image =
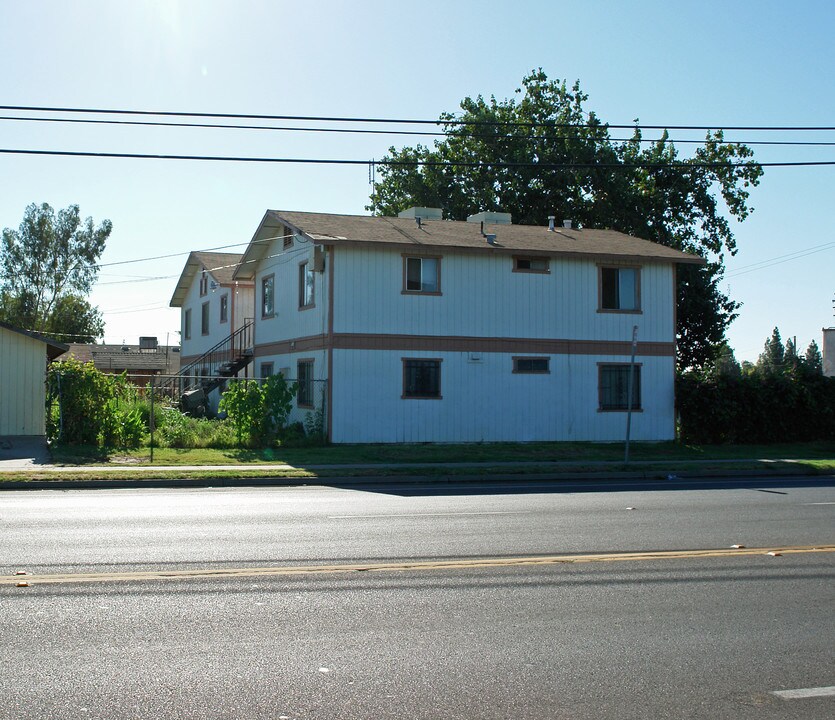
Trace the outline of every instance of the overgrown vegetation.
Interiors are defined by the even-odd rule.
[[[268,377],[262,381],[248,380],[232,380],[220,400],[219,410],[226,413],[236,431],[238,444],[258,447],[272,444],[286,427],[287,418],[292,407],[292,401],[296,394],[298,387],[296,383],[289,385],[281,374]]]
[[[126,375],[109,375],[96,370],[92,364],[71,360],[53,364],[48,369],[47,424],[48,439],[63,445],[82,447],[94,456],[101,455],[96,449],[136,449],[150,445],[153,407],[153,445],[159,448],[194,449],[268,448],[280,445],[307,445],[324,443],[321,411],[315,414],[308,433],[302,423],[286,424],[297,389],[296,384],[289,384],[279,375],[260,381],[232,381],[221,402],[221,409],[228,415],[224,420],[192,417],[182,412],[170,398],[158,396],[151,402],[149,386],[136,387]]]
[[[677,399],[681,441],[698,444],[803,442],[835,439],[835,378],[823,377],[821,355],[814,340],[802,356],[798,354],[795,341],[790,339],[784,346],[779,330],[775,328],[756,364],[747,363],[739,364],[728,347],[722,348],[712,364],[702,371],[689,371],[677,379]]]

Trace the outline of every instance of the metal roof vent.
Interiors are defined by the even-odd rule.
[[[548,228],[549,232],[554,232],[555,230],[555,216],[553,215],[549,215],[548,218],[549,223],[549,227]]]
[[[475,223],[484,222],[495,224],[512,224],[511,213],[497,212],[484,211],[468,216],[467,221]]]
[[[430,208],[414,206],[398,213],[398,218],[407,218],[427,220],[443,220],[443,212],[441,208]]]
[[[564,220],[563,221],[563,228],[566,229],[572,229],[572,220],[570,219],[566,219]]]

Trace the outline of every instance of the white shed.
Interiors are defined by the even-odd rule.
[[[58,343],[34,333],[16,328],[0,322],[0,436],[45,436],[45,376],[47,361],[53,359],[67,350],[68,346]]]

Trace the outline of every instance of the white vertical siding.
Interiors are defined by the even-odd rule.
[[[512,374],[512,355],[504,353],[484,353],[481,362],[470,362],[468,352],[348,351],[334,351],[333,402],[333,442],[432,442],[527,441],[543,440],[618,441],[625,437],[626,412],[598,412],[598,363],[623,362],[623,356],[550,355],[550,374]],[[674,438],[673,380],[674,358],[644,357],[640,358],[642,411],[633,413],[632,438],[636,440],[665,440]],[[441,400],[402,399],[402,357],[441,358]]]
[[[259,263],[255,278],[256,345],[263,345],[284,340],[321,335],[327,331],[327,315],[328,299],[327,272],[314,274],[314,308],[299,309],[299,265],[306,260],[312,264],[314,245],[309,242],[301,243],[297,237],[292,248],[283,249],[283,241],[273,241],[265,254],[267,258]],[[275,275],[275,316],[267,319],[261,319],[261,286],[263,278],[271,274]]]
[[[672,342],[674,338],[673,268],[669,263],[645,264],[641,269],[641,313],[598,313],[598,267],[594,260],[550,258],[550,274],[512,272],[513,260],[510,255],[445,253],[441,261],[441,296],[402,295],[402,255],[397,251],[358,248],[339,252],[336,261],[334,332],[458,336],[584,339],[610,341],[631,339],[632,326],[638,324],[640,341]]]
[[[324,399],[321,394],[326,392],[326,385],[323,381],[327,381],[327,351],[323,350],[285,354],[271,354],[257,357],[254,364],[253,377],[261,378],[261,363],[273,363],[274,375],[286,370],[285,377],[288,381],[295,382],[297,378],[297,364],[299,360],[313,360],[314,399],[315,409],[299,408],[295,400],[288,421],[289,423],[302,422],[316,409],[324,407]]]
[[[0,327],[0,435],[45,435],[45,388],[46,348],[45,343]]]

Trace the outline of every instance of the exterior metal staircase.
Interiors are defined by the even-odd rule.
[[[161,391],[174,397],[181,398],[188,392],[199,389],[207,394],[218,387],[228,378],[234,376],[253,361],[254,319],[246,319],[241,327],[211,348],[198,358],[181,369],[177,376],[172,377],[161,385]]]

